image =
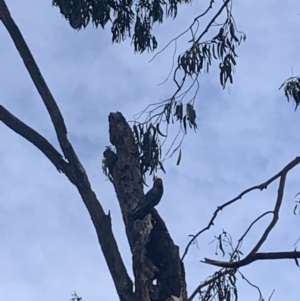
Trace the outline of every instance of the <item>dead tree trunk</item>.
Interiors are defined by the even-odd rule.
[[[155,209],[142,220],[133,221],[131,214],[132,210],[143,196],[143,186],[141,180],[137,148],[135,144],[133,134],[127,122],[120,113],[110,114],[109,120],[110,126],[110,140],[117,150],[116,155],[108,149],[104,153],[110,166],[110,171],[113,177],[113,182],[121,208],[127,235],[133,257],[133,267],[135,279],[135,293],[132,289],[132,283],[119,252],[117,244],[112,232],[110,216],[106,215],[91,186],[88,177],[67,136],[67,129],[58,106],[49,89],[19,29],[12,18],[4,0],[0,0],[0,19],[6,28],[22,58],[27,69],[48,111],[54,126],[62,154],[51,145],[44,137],[17,118],[2,106],[0,104],[0,120],[10,128],[36,146],[54,165],[60,171],[64,173],[77,188],[90,215],[97,233],[100,244],[121,301],[150,301],[178,300],[187,301],[185,279],[183,265],[180,260],[178,247],[174,244],[163,221]]]
[[[112,176],[112,180],[120,205],[133,260],[133,269],[135,280],[135,291],[136,299],[143,301],[187,300],[186,286],[184,268],[179,256],[179,248],[174,243],[168,231],[164,222],[155,209],[142,220],[138,220],[134,221],[132,217],[132,211],[143,196],[143,187],[139,165],[139,157],[137,145],[135,143],[133,133],[130,127],[121,113],[118,112],[109,114],[109,124],[110,140],[116,149],[116,155],[112,150],[108,149],[103,153],[107,161],[107,165]]]

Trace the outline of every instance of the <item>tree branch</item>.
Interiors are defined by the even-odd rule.
[[[288,172],[283,172],[280,179],[278,191],[277,199],[273,213],[273,217],[269,225],[264,232],[261,238],[253,249],[249,254],[248,256],[250,256],[258,251],[259,249],[265,241],[272,230],[276,224],[279,218],[279,212],[282,202],[284,190],[285,183],[286,177],[286,173]]]
[[[265,182],[261,184],[252,187],[245,190],[236,197],[218,207],[213,214],[213,215],[207,226],[194,235],[187,245],[184,252],[181,260],[183,260],[187,254],[188,251],[193,242],[197,239],[196,238],[204,232],[210,229],[210,227],[214,225],[214,222],[219,212],[223,210],[224,208],[241,199],[245,195],[250,192],[257,189],[261,190],[265,189],[274,181],[285,173],[286,174],[297,165],[300,163],[300,155],[290,162],[279,172]]]
[[[65,123],[59,108],[54,99],[38,67],[22,35],[18,27],[12,18],[4,0],[0,0],[0,18],[6,28],[12,39],[22,59],[27,70],[45,105],[51,118],[52,122],[54,126],[59,143],[65,157],[68,161],[78,165],[80,164],[78,159],[72,146],[67,138],[67,131]]]
[[[166,49],[167,49],[170,44],[177,41],[179,38],[192,29],[195,23],[198,22],[199,19],[207,14],[212,7],[214,2],[214,0],[210,0],[210,2],[208,8],[201,14],[194,18],[194,20],[190,26],[174,38],[167,43],[164,47],[153,56],[149,62],[149,63],[151,62],[160,54]],[[212,24],[221,12],[219,11],[214,17],[213,20],[214,20],[213,22],[209,22]],[[202,34],[202,36],[208,31],[209,27],[206,27],[205,31]],[[221,9],[221,11],[224,9],[224,4]],[[230,0],[225,1],[228,3]]]
[[[281,176],[280,179],[277,198],[275,205],[275,207],[273,213],[273,217],[270,223],[262,235],[262,236],[253,249],[244,259],[239,261],[229,262],[230,263],[238,264],[242,262],[247,262],[247,264],[249,264],[248,259],[249,258],[251,263],[253,261],[252,259],[257,253],[257,252],[265,241],[272,230],[276,224],[279,218],[279,212],[282,202],[283,196],[286,177],[287,171],[283,171]],[[205,262],[207,263],[211,260],[205,259]],[[270,254],[276,254],[274,253],[267,253]]]
[[[245,266],[255,261],[260,260],[268,260],[289,259],[296,259],[300,258],[300,251],[288,251],[284,252],[269,252],[265,253],[258,252],[260,253],[251,254],[251,256],[247,256],[247,257],[239,261],[233,262],[227,262],[214,260],[206,258],[202,261],[201,262],[212,265],[225,268],[239,268],[243,266]]]
[[[223,4],[219,10],[211,20],[207,26],[204,30],[199,36],[196,40],[195,43],[199,42],[200,40],[212,25],[220,14],[221,14],[223,10],[228,4],[231,0],[225,0]]]
[[[263,301],[264,299],[260,289],[258,286],[252,283],[238,270],[237,272],[241,275],[242,279],[246,281],[249,285],[253,287],[258,291],[259,295],[259,300],[262,300]]]
[[[63,172],[78,189],[91,216],[97,233],[99,241],[112,276],[114,280],[121,301],[133,301],[133,285],[131,280],[127,273],[126,269],[119,252],[118,247],[112,232],[110,215],[105,214],[95,194],[91,189],[91,188],[86,175],[82,182],[76,173],[69,163],[65,162],[59,153],[45,138],[13,115],[0,104],[0,120],[11,129],[30,142],[40,150],[54,165],[58,170]]]
[[[265,212],[255,219],[249,226],[245,232],[240,238],[238,241],[238,244],[242,243],[241,242],[249,232],[255,223],[257,222],[263,217],[269,214],[271,214],[274,212],[272,211],[269,211]],[[236,250],[237,251],[238,247],[238,245],[235,249],[235,251],[233,252],[234,254]]]
[[[112,231],[110,214],[106,215],[91,186],[87,175],[72,146],[67,137],[67,130],[61,113],[51,93],[46,84],[34,59],[20,31],[12,18],[4,0],[0,0],[0,18],[10,35],[15,44],[34,83],[45,104],[50,116],[56,132],[59,143],[68,162],[63,161],[60,155],[50,143],[36,132],[9,113],[5,108],[1,106],[1,120],[9,127],[39,148],[56,167],[65,173],[68,178],[77,188],[90,215],[97,233],[98,239],[118,294],[121,301],[131,301],[136,299],[133,293],[133,284],[128,274],[122,259],[114,236]]]
[[[1,105],[0,106],[0,120],[7,126],[21,136],[30,142],[38,148],[54,165],[59,171],[66,173],[68,168],[68,163],[63,159],[61,154],[51,145],[49,141],[42,136],[37,132],[17,118]]]

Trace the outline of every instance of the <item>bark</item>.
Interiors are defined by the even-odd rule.
[[[170,235],[164,222],[154,208],[143,220],[138,220],[134,221],[132,217],[132,211],[143,196],[143,187],[139,165],[139,155],[137,147],[135,143],[133,133],[130,127],[120,112],[109,114],[109,122],[110,140],[117,150],[115,154],[110,148],[104,152],[104,156],[107,160],[109,170],[112,177],[111,180],[114,186],[121,209],[127,236],[133,258],[133,270],[135,278],[135,292],[137,300],[150,301],[179,300],[183,301],[187,300],[186,286],[184,268],[179,256],[179,248],[174,243]]]

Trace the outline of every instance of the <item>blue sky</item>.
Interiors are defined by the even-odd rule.
[[[300,137],[298,130],[300,124],[299,115],[278,88],[285,79],[293,75],[298,75],[300,40],[297,33],[300,27],[299,4],[296,0],[274,3],[274,0],[234,3],[234,14],[238,27],[247,34],[247,41],[238,48],[238,63],[233,85],[223,90],[219,83],[217,61],[209,74],[202,75],[196,103],[198,132],[189,132],[184,142],[181,165],[176,167],[176,159],[165,162],[166,175],[162,174],[166,193],[157,208],[165,221],[174,240],[182,252],[188,241],[188,236],[207,225],[216,207],[234,197],[245,189],[268,179],[299,154]],[[102,173],[101,164],[103,149],[109,144],[108,129],[108,113],[118,111],[122,112],[128,120],[150,103],[169,96],[175,91],[171,81],[165,85],[159,85],[169,73],[174,45],[148,64],[153,54],[135,55],[129,41],[112,45],[109,26],[105,31],[88,26],[86,30],[78,32],[72,30],[56,8],[51,7],[51,1],[30,0],[25,2],[10,0],[7,4],[34,56],[64,116],[70,139],[88,173],[92,186],[106,211],[110,210],[113,220],[113,229],[126,265],[131,274],[131,258],[115,193],[111,184]],[[7,300],[69,300],[74,289],[87,301],[100,300],[119,300],[102,254],[89,216],[74,186],[32,145],[1,124],[0,163],[1,176],[0,187],[0,271],[0,294]],[[57,146],[54,130],[43,104],[6,30],[0,25],[1,52],[0,93],[1,104]],[[254,192],[220,214],[213,228],[198,239],[199,249],[193,244],[185,260],[189,294],[216,269],[199,262],[205,257],[223,259],[215,254],[215,245],[208,243],[224,229],[237,240],[256,216],[273,208],[277,189],[277,181],[263,192]],[[292,260],[256,262],[241,270],[250,281],[260,286],[266,299],[275,288],[274,300],[286,300],[299,295],[298,288],[299,270]],[[299,236],[300,217],[293,215],[294,195],[300,190],[299,167],[288,174],[280,220],[260,251],[292,251]],[[195,2],[180,9],[176,21],[169,19],[160,27],[155,28],[160,48],[185,29],[202,8]],[[266,218],[254,227],[243,246],[244,255],[248,253],[270,219]],[[257,300],[259,294],[239,279],[241,300]],[[185,36],[178,44],[179,49],[184,50],[191,36]],[[206,26],[207,18],[200,25]]]

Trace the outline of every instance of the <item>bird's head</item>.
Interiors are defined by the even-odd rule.
[[[153,187],[161,187],[162,185],[162,179],[160,178],[155,177],[154,180]]]

